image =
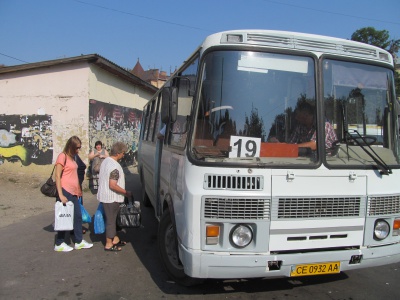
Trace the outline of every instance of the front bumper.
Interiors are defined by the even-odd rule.
[[[330,262],[339,261],[341,266],[340,271],[346,271],[395,263],[400,262],[400,244],[392,244],[378,247],[352,250],[325,251],[315,252],[272,255],[263,253],[250,254],[227,253],[196,251],[190,250],[180,244],[180,257],[183,264],[185,272],[188,276],[196,278],[222,278],[226,279],[233,278],[279,277],[289,277],[293,266],[301,264],[323,263]],[[268,265],[268,261],[283,261],[279,270],[269,270]],[[349,264],[350,260],[353,255],[362,255],[363,257],[360,263],[354,264]]]

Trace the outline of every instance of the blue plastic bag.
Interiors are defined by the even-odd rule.
[[[94,233],[97,234],[103,234],[105,231],[104,211],[104,209],[102,203],[100,202],[98,207],[95,213],[94,218]]]
[[[78,198],[81,209],[82,219],[82,223],[91,223],[92,221],[92,219],[90,215],[85,208],[82,203],[82,197],[80,197]]]

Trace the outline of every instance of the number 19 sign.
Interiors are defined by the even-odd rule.
[[[231,151],[229,152],[229,156],[230,158],[239,157],[259,157],[260,153],[261,138],[248,137],[236,136],[231,136],[230,143]]]

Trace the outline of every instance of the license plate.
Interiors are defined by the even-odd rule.
[[[304,276],[316,275],[327,274],[331,274],[340,273],[340,262],[331,262],[329,263],[305,264],[293,266],[290,275],[291,277]]]

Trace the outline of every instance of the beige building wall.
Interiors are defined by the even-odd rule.
[[[109,73],[94,65],[91,66],[89,93],[89,99],[96,99],[96,100],[117,105],[134,108],[142,110],[144,106],[153,94],[140,88]]]
[[[140,116],[142,108],[153,95],[150,90],[114,74],[103,69],[96,65],[86,61],[68,61],[68,63],[56,64],[44,67],[40,65],[34,68],[22,68],[15,71],[0,73],[0,136],[4,143],[0,145],[0,156],[3,155],[3,160],[10,153],[22,159],[11,162],[6,159],[0,166],[0,173],[16,172],[41,176],[50,174],[52,167],[59,153],[63,151],[64,146],[69,137],[77,135],[82,141],[81,157],[88,166],[89,164],[87,156],[92,146],[90,138],[96,139],[93,134],[96,130],[90,122],[90,104],[92,100],[100,101],[116,107],[123,107],[136,109],[136,121]],[[32,158],[29,162],[24,161],[24,152],[31,154],[31,150],[26,148],[26,137],[24,147],[11,143],[9,147],[6,143],[8,138],[13,138],[10,132],[14,132],[18,136],[22,136],[25,129],[27,133],[32,135],[42,154],[47,155],[46,164]],[[45,120],[51,120],[49,129],[44,126],[25,126],[30,128],[24,128],[23,121],[18,120],[26,117],[32,120],[40,117]],[[128,129],[120,134],[119,141],[124,134],[128,144],[133,137],[137,137],[137,132],[133,133]],[[40,138],[46,134],[51,137],[51,143],[41,143]],[[10,119],[20,121],[20,125],[10,129],[13,125]],[[105,131],[104,133],[110,140],[110,132]],[[42,129],[47,132],[45,134],[39,133]]]
[[[0,114],[11,115],[51,115],[52,123],[52,145],[44,145],[39,141],[40,150],[45,152],[53,147],[53,163],[62,150],[68,138],[73,135],[77,135],[82,139],[83,151],[86,151],[88,136],[88,81],[89,69],[86,63],[75,64],[36,69],[0,74],[0,100],[2,107]],[[0,166],[2,169],[11,170],[17,170],[22,173],[35,171],[40,173],[40,169],[33,164],[21,168],[24,162],[17,162],[11,163],[7,162]]]
[[[106,107],[108,113],[112,110],[111,106],[118,106],[126,108],[131,108],[141,112],[144,106],[153,95],[151,92],[118,77],[102,69],[95,65],[90,65],[91,71],[89,78],[89,98],[92,106],[94,101],[105,103],[112,105]],[[119,129],[116,133],[111,130],[105,130],[104,117],[99,120],[90,120],[89,129],[89,151],[93,148],[96,141],[100,140],[105,148],[110,149],[111,145],[117,140],[126,143],[128,147],[128,150],[131,149],[132,141],[137,140],[139,135],[138,127],[132,128]]]

